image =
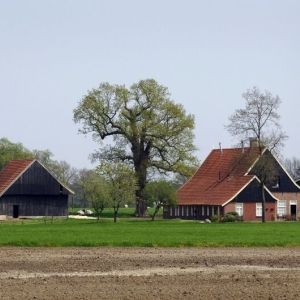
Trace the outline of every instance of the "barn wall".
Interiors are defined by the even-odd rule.
[[[66,216],[68,213],[68,195],[52,196],[25,196],[19,195],[15,196],[11,195],[7,195],[0,198],[0,214],[3,215],[13,216],[13,205],[19,205],[19,216]]]
[[[5,194],[8,195],[58,195],[62,194],[64,195],[68,195],[68,191],[56,181],[56,179],[43,167],[36,161],[8,190]]]

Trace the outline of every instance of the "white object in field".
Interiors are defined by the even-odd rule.
[[[93,211],[88,209],[85,211],[86,215],[92,215],[93,213]]]
[[[5,215],[0,215],[0,220],[6,220],[7,218],[7,216]]]
[[[79,215],[69,215],[69,218],[74,219],[98,219],[95,217],[85,216]]]
[[[83,210],[79,210],[77,213],[77,214],[82,216],[86,214],[85,213]]]
[[[207,223],[211,223],[211,220],[209,219],[205,219],[206,224]]]
[[[126,204],[123,206],[126,208],[128,208],[128,205]]]

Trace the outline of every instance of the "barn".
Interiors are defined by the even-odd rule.
[[[225,149],[213,149],[209,155],[191,179],[184,184],[177,192],[178,199],[177,206],[169,206],[164,209],[164,218],[203,219],[211,218],[215,216],[220,217],[229,212],[235,211],[246,221],[259,221],[262,217],[262,191],[258,174],[258,166],[261,165],[261,159],[265,162],[271,162],[274,169],[274,177],[272,181],[268,182],[264,188],[266,197],[265,214],[266,220],[289,219],[298,219],[300,216],[300,188],[280,163],[266,147],[261,154],[259,149],[255,144],[251,144],[250,147],[233,148]]]
[[[52,173],[37,160],[12,160],[0,172],[0,215],[16,218],[21,217],[48,216],[68,216],[68,203],[74,192],[55,178]]]

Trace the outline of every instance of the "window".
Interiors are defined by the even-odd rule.
[[[240,216],[243,216],[243,203],[236,203],[235,205],[235,209],[236,213]]]
[[[277,204],[277,213],[279,217],[281,217],[285,215],[286,215],[286,201],[284,200],[279,200]]]
[[[256,203],[256,217],[262,217],[262,203]]]

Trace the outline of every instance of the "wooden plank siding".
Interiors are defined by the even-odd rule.
[[[40,163],[36,161],[20,176],[4,194],[0,199],[0,215],[13,216],[13,206],[18,205],[19,216],[66,216],[68,213],[68,203],[69,197],[72,197],[69,191],[56,180]]]
[[[42,166],[36,161],[5,193],[7,195],[58,195],[62,194],[64,195],[68,195],[68,191],[64,187],[60,185],[54,177]]]
[[[66,216],[68,213],[68,196],[66,195],[50,196],[52,195],[44,195],[40,196],[36,195],[33,196],[29,195],[25,196],[19,195],[15,196],[11,195],[1,197],[0,204],[0,214],[2,215],[13,216],[13,205],[19,205],[19,216]]]

